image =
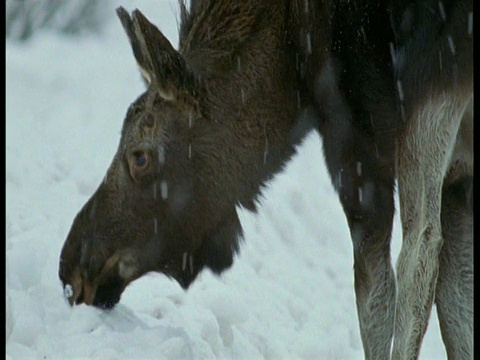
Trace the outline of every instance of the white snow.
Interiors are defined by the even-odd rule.
[[[346,221],[323,161],[321,140],[315,132],[310,133],[285,171],[273,180],[265,191],[258,215],[239,208],[245,239],[232,268],[219,277],[205,270],[186,293],[176,283],[159,274],[149,274],[133,283],[126,289],[118,306],[111,311],[103,311],[84,305],[70,308],[65,300],[58,276],[58,263],[60,251],[74,217],[102,180],[117,148],[124,115],[130,103],[142,92],[144,87],[127,39],[112,7],[105,35],[68,38],[46,32],[40,33],[27,44],[6,43],[6,359],[142,359],[146,358],[179,359],[362,359],[363,355],[356,314],[353,285],[352,247]],[[177,45],[176,1],[128,1],[117,2],[131,11],[137,6]],[[446,358],[434,307],[428,332],[423,345],[421,359]],[[400,227],[397,213],[392,247],[395,261],[400,247]]]

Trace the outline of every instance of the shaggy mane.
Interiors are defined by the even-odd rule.
[[[185,0],[179,0],[180,12],[179,39],[179,49],[181,53],[189,52],[193,50],[205,49],[217,53],[217,56],[232,54],[236,49],[247,41],[255,36],[261,27],[259,26],[260,22],[268,16],[265,11],[267,7],[266,2],[255,0],[231,0],[227,1],[209,0],[191,0],[189,10]]]

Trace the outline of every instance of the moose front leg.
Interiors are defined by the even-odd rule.
[[[347,218],[353,244],[354,258],[354,271],[356,302],[362,342],[366,359],[389,359],[393,328],[395,305],[395,279],[390,257],[390,243],[394,211],[394,169],[392,165],[394,161],[392,143],[377,146],[373,138],[363,134],[347,122],[328,122],[323,129],[324,147],[327,165]]]
[[[442,193],[441,216],[442,230],[444,241],[439,260],[439,273],[435,293],[435,299],[442,337],[449,359],[473,359],[474,339],[473,333],[474,327],[474,288],[473,203],[473,186],[474,182],[473,173],[473,160],[474,156],[473,147],[473,98],[463,116],[447,175],[444,181]]]
[[[395,336],[392,353],[393,359],[414,359],[418,358],[422,340],[426,330],[435,294],[436,284],[439,273],[439,257],[443,242],[441,219],[442,185],[445,174],[454,146],[461,118],[466,105],[463,99],[444,94],[420,108],[412,118],[410,125],[406,130],[406,135],[400,140],[397,158],[398,181],[403,233],[403,242],[397,265],[398,289],[397,305],[395,319]]]
[[[473,176],[468,176],[464,178],[443,186],[442,197],[441,218],[444,241],[439,260],[439,272],[435,294],[435,299],[442,337],[446,350],[448,359],[473,359],[474,339],[473,333],[474,327],[474,300],[473,221]]]

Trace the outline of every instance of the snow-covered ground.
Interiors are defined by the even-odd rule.
[[[321,140],[315,132],[310,133],[285,171],[268,185],[258,215],[239,208],[239,214],[244,228],[245,240],[232,268],[218,278],[205,270],[186,293],[174,282],[159,274],[150,274],[134,282],[126,289],[118,306],[107,312],[83,305],[71,309],[65,302],[57,272],[60,251],[74,216],[100,183],[117,147],[123,118],[128,105],[142,92],[143,86],[128,43],[112,6],[106,33],[99,37],[66,38],[50,33],[40,33],[25,45],[6,43],[6,276],[7,284],[6,359],[144,359],[363,359],[354,299],[352,257],[352,248],[345,218],[329,180],[322,156]],[[176,44],[176,1],[157,0],[139,1],[118,1],[130,10],[137,6]],[[434,308],[420,359],[441,359],[446,357],[441,340]],[[400,247],[400,227],[397,213],[392,248],[395,261]]]

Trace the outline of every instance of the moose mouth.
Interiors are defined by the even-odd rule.
[[[111,309],[119,302],[121,295],[125,288],[125,281],[118,275],[118,268],[119,256],[113,255],[106,263],[99,275],[92,281],[83,276],[79,268],[75,268],[70,284],[64,282],[64,295],[70,306],[83,304],[90,305],[103,309]]]

